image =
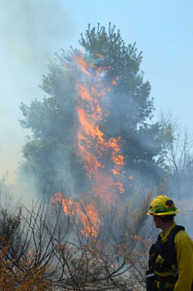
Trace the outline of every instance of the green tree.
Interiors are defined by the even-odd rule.
[[[111,92],[107,92],[106,99],[103,103],[107,110],[108,114],[100,125],[100,129],[106,138],[121,138],[121,152],[124,156],[124,165],[125,175],[123,179],[128,184],[128,176],[134,175],[137,182],[149,186],[161,180],[164,174],[162,161],[158,158],[164,150],[161,127],[158,123],[152,123],[153,110],[153,100],[150,96],[150,83],[144,80],[144,75],[140,68],[142,60],[142,52],[138,53],[135,44],[126,46],[119,32],[110,23],[107,29],[99,25],[93,28],[89,25],[85,33],[81,35],[80,44],[84,51],[84,58],[92,64],[89,69],[91,71],[103,68],[103,77],[105,86],[109,86],[114,80],[116,84]],[[34,100],[29,106],[22,103],[21,108],[24,118],[21,122],[22,126],[31,130],[33,135],[25,145],[23,151],[25,162],[23,167],[37,177],[39,184],[45,192],[51,195],[55,192],[64,190],[68,194],[84,192],[90,182],[81,159],[76,153],[76,138],[75,125],[77,125],[77,114],[76,110],[78,99],[75,91],[76,85],[81,77],[75,66],[74,56],[80,56],[80,51],[72,48],[66,55],[65,51],[50,64],[48,75],[43,77],[42,89],[48,94],[42,101]]]

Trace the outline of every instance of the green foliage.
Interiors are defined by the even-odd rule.
[[[126,120],[122,120],[122,126],[130,127],[134,129],[145,121],[145,119],[150,117],[153,109],[153,101],[149,98],[150,90],[150,86],[149,82],[143,82],[143,72],[139,70],[142,59],[142,52],[137,54],[136,44],[126,46],[120,34],[120,30],[116,31],[114,26],[112,27],[110,22],[107,32],[104,26],[92,27],[89,25],[84,36],[82,33],[80,43],[92,59],[96,60],[99,55],[104,57],[95,65],[108,67],[107,78],[110,80],[114,79],[118,82],[114,94],[111,94],[112,109],[116,104],[120,109],[123,107],[127,107],[124,116],[121,110],[117,112],[118,116],[117,121],[121,115]]]

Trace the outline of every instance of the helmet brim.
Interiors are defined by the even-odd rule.
[[[175,210],[164,212],[158,212],[160,213],[152,212],[148,211],[147,214],[147,215],[160,216],[171,215],[175,215],[175,214],[180,212],[180,211],[178,208],[177,210],[173,211]]]

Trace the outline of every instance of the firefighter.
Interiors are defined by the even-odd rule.
[[[153,216],[154,221],[156,228],[160,228],[162,230],[158,237],[156,242],[151,246],[149,254],[149,268],[146,275],[147,291],[189,291],[193,290],[193,242],[189,236],[185,231],[184,227],[176,224],[174,220],[175,215],[179,212],[174,203],[167,195],[160,195],[153,199],[147,214]]]

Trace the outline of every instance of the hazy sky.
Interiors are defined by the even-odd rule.
[[[28,132],[21,128],[18,121],[22,117],[19,107],[22,102],[29,104],[35,98],[39,98],[45,94],[38,87],[41,83],[42,77],[47,71],[48,58],[53,58],[55,53],[60,53],[62,48],[68,50],[71,45],[78,47],[78,40],[80,36],[87,29],[88,23],[94,26],[98,23],[107,26],[110,21],[119,29],[126,44],[136,43],[138,50],[143,52],[143,59],[141,69],[145,71],[144,79],[150,81],[152,88],[151,94],[155,99],[156,114],[162,112],[168,112],[176,118],[183,127],[193,128],[193,116],[192,112],[193,98],[193,91],[192,86],[193,82],[193,21],[192,17],[193,9],[193,0],[124,0],[117,1],[102,0],[16,0],[0,0],[0,177],[8,171],[11,180],[14,176],[18,164],[21,159],[21,149],[25,141],[25,136]]]

